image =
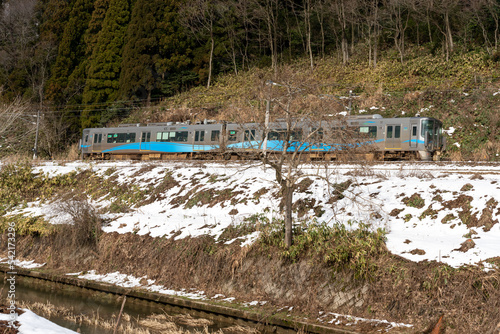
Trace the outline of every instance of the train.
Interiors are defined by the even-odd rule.
[[[266,124],[218,122],[207,120],[193,124],[189,122],[136,124],[123,124],[116,127],[94,128],[84,128],[81,143],[81,159],[147,160],[208,159],[249,159],[275,152],[294,154],[300,153],[301,160],[336,160],[358,158],[369,160],[420,160],[424,161],[439,160],[446,147],[446,139],[443,134],[443,126],[440,120],[428,117],[416,117],[384,118],[378,114],[366,115],[346,116],[342,119],[337,119],[316,121],[279,119]]]

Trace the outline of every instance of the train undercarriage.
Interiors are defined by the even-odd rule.
[[[193,152],[171,153],[114,154],[106,153],[94,153],[83,156],[84,159],[97,160],[137,160],[141,161],[164,160],[198,160],[217,161],[240,160],[259,160],[261,153],[240,151],[234,152]],[[440,151],[436,152],[432,155],[415,151],[385,151],[383,152],[377,151],[375,152],[351,152],[347,153],[333,152],[319,152],[303,153],[296,157],[303,161],[358,161],[362,160],[369,161],[402,161],[431,160],[438,161],[440,157]],[[269,156],[276,155],[276,153],[268,152]]]

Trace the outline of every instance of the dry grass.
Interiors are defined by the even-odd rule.
[[[257,329],[245,326],[235,325],[236,326],[232,326],[222,329],[223,333],[228,334],[257,334],[261,332],[257,330]]]
[[[345,173],[345,175],[355,177],[366,177],[377,178],[382,180],[386,180],[390,177],[390,172],[383,172],[379,171],[377,172],[373,169],[369,167],[364,165],[361,165],[354,169]]]
[[[65,224],[60,226],[61,232],[60,230],[59,236],[62,244],[79,249],[82,248],[89,248],[94,249],[98,246],[99,239],[102,233],[102,221],[94,207],[90,204],[85,196],[75,196],[71,193],[64,196],[58,204],[57,210],[60,214],[67,215],[71,218],[70,224]]]
[[[206,334],[210,333],[207,326],[214,325],[212,321],[205,319],[198,319],[188,315],[182,315],[170,316],[166,314],[152,314],[143,319],[134,319],[125,313],[122,316],[117,332],[121,334],[155,334],[159,333],[164,334]],[[48,318],[56,316],[79,325],[85,325],[112,331],[116,325],[116,317],[112,315],[111,319],[106,319],[101,317],[98,312],[94,312],[87,314],[76,313],[73,309],[54,305],[49,302],[43,303],[37,302],[33,303],[19,302],[20,307],[29,309],[42,316]],[[238,326],[234,326],[228,328],[228,333],[259,333],[255,329]],[[178,325],[186,327],[200,327],[203,329],[184,329]],[[247,329],[244,331],[238,331],[238,328]],[[220,329],[216,334],[221,334],[223,333]]]

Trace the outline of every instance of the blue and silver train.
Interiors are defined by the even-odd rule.
[[[81,142],[82,158],[99,159],[140,160],[165,159],[229,159],[250,158],[265,152],[298,152],[307,160],[329,160],[348,159],[353,157],[371,160],[437,160],[445,149],[446,144],[441,121],[429,117],[384,118],[379,115],[368,115],[364,116],[348,116],[341,120],[307,122],[302,120],[293,123],[280,120],[265,125],[257,123],[247,123],[243,124],[207,121],[195,124],[178,123],[125,124],[117,127],[84,129]]]

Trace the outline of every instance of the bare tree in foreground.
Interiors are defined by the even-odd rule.
[[[0,136],[5,136],[7,133],[20,118],[25,115],[28,110],[28,104],[18,97],[13,102],[9,103],[4,102],[0,103]]]
[[[292,209],[294,192],[297,188],[300,181],[308,177],[321,177],[319,172],[312,173],[303,168],[303,163],[316,155],[309,153],[316,151],[323,159],[327,151],[339,148],[325,146],[324,142],[333,142],[326,138],[334,133],[326,129],[341,125],[342,120],[336,114],[344,108],[337,101],[331,98],[326,98],[316,86],[305,76],[294,74],[286,68],[280,71],[275,82],[268,81],[257,86],[258,106],[243,107],[238,110],[238,118],[247,118],[239,122],[243,125],[251,120],[256,124],[260,124],[263,135],[262,141],[256,137],[256,142],[260,142],[259,150],[253,152],[265,165],[271,167],[275,173],[275,179],[280,188],[280,194],[283,206],[285,230],[285,245],[289,248],[292,244],[292,230],[293,224]],[[246,129],[244,133],[249,133],[251,129]],[[341,131],[336,132],[337,137]]]
[[[33,144],[31,138],[34,133],[36,121],[36,117],[33,117],[30,104],[19,97],[14,99],[12,102],[4,102],[1,98],[1,91],[0,93],[0,147],[2,147],[0,154],[3,155],[6,153],[18,153],[19,148],[23,147],[24,150],[29,151]]]

